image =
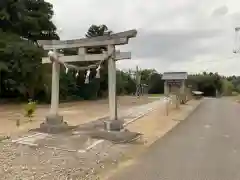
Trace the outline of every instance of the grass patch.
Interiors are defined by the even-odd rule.
[[[0,134],[0,142],[6,140],[11,138],[8,136],[1,136]]]
[[[240,104],[240,95],[236,96],[233,97],[235,101],[239,102]]]
[[[163,94],[148,94],[148,96],[153,97],[161,97],[165,95]]]

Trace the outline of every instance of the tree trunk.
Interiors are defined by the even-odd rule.
[[[35,92],[34,88],[30,88],[32,87],[28,88],[27,93],[28,100],[29,99],[34,99]]]

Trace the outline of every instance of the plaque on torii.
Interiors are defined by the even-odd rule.
[[[75,62],[88,61],[99,61],[106,60],[106,56],[109,56],[108,61],[108,80],[109,102],[109,109],[110,113],[109,120],[118,120],[117,111],[116,86],[116,61],[124,59],[131,59],[131,52],[124,52],[116,51],[115,48],[116,45],[123,45],[128,44],[130,38],[134,38],[137,34],[137,30],[131,30],[113,34],[96,37],[62,41],[60,40],[39,40],[38,43],[42,46],[44,50],[51,50],[55,53],[53,57],[42,57],[42,63],[52,63],[52,79],[51,102],[50,114],[46,118],[46,122],[41,124],[40,129],[45,132],[54,133],[60,132],[68,128],[67,123],[63,121],[63,117],[58,114],[59,100],[59,84],[60,64],[63,63]],[[67,49],[69,48],[78,48],[78,55],[66,56],[57,53],[57,49]],[[107,54],[102,53],[100,54],[87,54],[86,51],[87,48],[93,48],[96,47],[107,47]]]

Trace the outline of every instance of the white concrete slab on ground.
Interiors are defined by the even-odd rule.
[[[37,140],[44,139],[48,136],[50,135],[43,133],[34,133],[33,135],[29,135],[21,138],[15,139],[17,140],[12,140],[13,144],[14,143],[22,144],[32,146],[36,146],[39,145],[35,143]]]
[[[150,103],[136,107],[130,109],[126,111],[121,112],[119,116],[120,120],[121,118],[122,117],[126,117],[124,118],[125,124],[126,125],[130,123],[133,122],[138,119],[147,114],[155,109],[160,105],[163,104],[163,99],[161,98],[160,100],[152,102],[153,103]]]
[[[151,103],[146,104],[128,109],[119,113],[119,118],[124,118],[125,121],[124,126],[126,126],[131,123],[142,117],[155,109],[164,102],[162,98],[158,100]],[[50,139],[54,139],[52,135],[44,133],[36,133],[14,140],[11,141],[14,143],[21,144],[31,146],[39,146],[38,142],[40,141],[38,140]],[[53,145],[44,145],[44,147],[53,149],[57,149],[61,150],[74,152],[85,153],[99,144],[100,144],[105,141],[103,140],[94,140],[92,138],[90,143],[87,142],[89,141],[84,142],[83,148],[77,149],[70,149],[67,147],[57,147]]]
[[[39,146],[51,149],[58,150],[73,152],[85,153],[90,150],[94,147],[103,142],[103,140],[99,140],[91,139],[90,142],[88,138],[83,144],[83,148],[78,149],[70,148],[59,145],[60,146],[52,145],[47,143],[42,144],[39,140],[44,140],[47,142],[49,139],[54,140],[54,135],[52,135],[44,133],[36,133],[16,139],[11,141],[13,143],[30,146],[34,146],[37,147]],[[69,140],[70,142],[70,139]],[[64,145],[64,142],[63,143]]]

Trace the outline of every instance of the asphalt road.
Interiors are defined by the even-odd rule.
[[[222,99],[206,99],[189,118],[182,122],[172,131],[152,145],[148,151],[142,156],[131,166],[119,172],[110,180],[240,180],[240,105],[230,101]]]

